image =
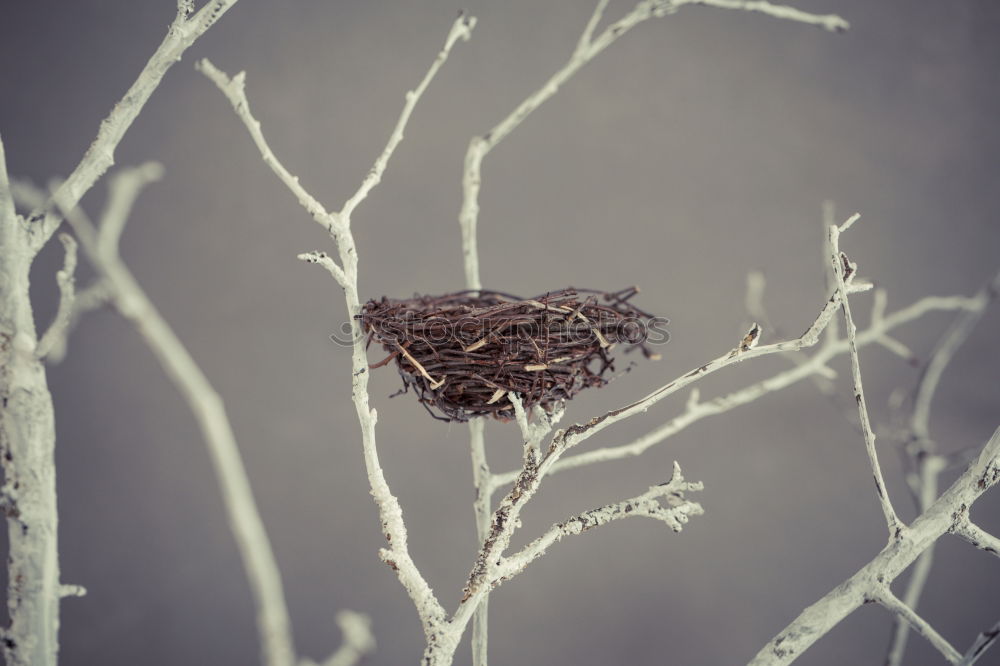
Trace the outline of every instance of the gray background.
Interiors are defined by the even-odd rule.
[[[783,335],[798,335],[822,304],[820,201],[865,216],[843,243],[864,274],[888,290],[891,310],[928,294],[972,293],[998,266],[998,6],[988,2],[800,0],[802,9],[841,12],[854,26],[845,36],[749,14],[694,7],[639,27],[584,70],[486,160],[480,229],[484,284],[527,295],[565,286],[644,287],[638,305],[673,320],[664,358],[573,402],[567,419],[580,420],[625,403],[732,347],[749,322],[742,305],[747,270],[766,272],[770,313]],[[224,397],[283,572],[300,652],[322,658],[341,641],[331,617],[342,607],[371,613],[380,646],[370,664],[414,664],[422,647],[421,630],[406,594],[375,554],[382,542],[367,487],[349,383],[349,353],[326,338],[345,318],[340,290],[324,272],[296,261],[294,254],[331,245],[267,169],[221,94],[191,66],[205,55],[230,74],[246,68],[250,100],[276,152],[311,191],[333,207],[353,192],[387,137],[404,98],[437,51],[459,6],[449,2],[242,1],[171,71],[119,148],[118,164],[162,160],[168,176],[143,196],[122,242],[125,259]],[[639,459],[555,476],[526,511],[522,541],[564,516],[639,492],[667,477],[672,459],[705,484],[705,513],[678,536],[648,521],[626,521],[562,543],[492,598],[491,653],[495,664],[735,664],[745,662],[791,618],[879,551],[885,534],[860,437],[838,407],[807,383],[699,424]],[[90,315],[72,338],[68,360],[50,371],[57,421],[63,578],[88,587],[89,595],[63,604],[62,657],[65,664],[249,664],[257,658],[250,597],[202,442],[187,410],[135,333],[113,313]],[[440,293],[463,287],[458,218],[461,161],[470,135],[486,131],[565,61],[592,8],[590,2],[464,2],[480,21],[471,42],[459,46],[421,103],[382,185],[354,216],[364,296]],[[173,2],[4,0],[0,32],[0,125],[12,174],[40,181],[73,169],[105,116],[159,42],[174,12]],[[399,378],[388,368],[372,374],[382,461],[410,526],[413,555],[444,604],[453,608],[475,551],[466,427],[432,421],[410,396],[387,400]],[[996,335],[1000,318],[993,309],[947,373],[933,412],[933,434],[948,450],[982,444],[1000,420]],[[952,538],[945,538],[921,608],[944,635],[962,648],[1000,615],[998,562]],[[864,607],[803,656],[799,664],[881,663],[891,619],[878,607]],[[880,348],[862,352],[873,419],[886,425],[888,392],[913,381],[917,371]],[[785,359],[765,359],[709,379],[701,392],[709,398],[789,366]],[[593,445],[622,443],[683,409],[682,395],[595,439]],[[47,322],[54,308],[56,249],[49,247],[34,273],[38,320]],[[490,423],[486,434],[495,469],[509,469],[519,454],[515,425]],[[936,314],[898,335],[923,356],[950,319]],[[880,440],[890,491],[907,520],[913,513],[890,441]],[[985,526],[1000,533],[1000,493],[992,492],[972,513]],[[941,660],[915,637],[908,664],[937,664]],[[105,195],[99,186],[84,202],[96,214]],[[840,359],[842,397],[849,396],[846,359]],[[614,1],[608,15],[618,17],[632,5]],[[871,297],[855,299],[863,323]]]

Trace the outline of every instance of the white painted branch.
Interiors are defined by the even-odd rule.
[[[929,416],[931,403],[944,371],[957,350],[965,341],[984,313],[987,306],[1000,289],[1000,271],[970,300],[970,308],[961,311],[937,344],[922,372],[909,402],[910,410],[907,429],[899,436],[912,469],[908,477],[919,511],[924,512],[937,497],[938,476],[947,466],[947,460],[936,452],[936,446],[929,433]],[[916,609],[932,567],[935,547],[933,543],[918,559],[906,586],[903,601],[908,607]],[[909,633],[909,624],[897,618],[886,661],[886,666],[902,666]],[[878,297],[873,310],[873,327],[881,321],[884,308],[884,293],[879,290],[876,295],[883,294],[880,307]],[[882,339],[889,339],[887,334]]]
[[[470,446],[474,489],[476,493],[474,508],[478,546],[482,547],[489,530],[492,510],[491,501],[493,490],[492,477],[485,448],[485,418],[477,417],[469,420]],[[488,659],[488,595],[484,595],[474,614],[472,636],[472,654],[473,666],[486,666]]]
[[[14,215],[2,147],[0,149],[0,250],[8,274],[0,275],[0,375],[0,392],[4,401],[1,438],[8,457],[5,466],[6,485],[23,489],[18,496],[7,494],[8,514],[20,513],[20,518],[9,520],[8,606],[11,623],[3,642],[7,666],[55,664],[57,650],[58,606],[58,561],[56,547],[56,513],[54,467],[54,430],[51,400],[41,363],[26,364],[18,360],[21,353],[36,353],[36,338],[28,290],[28,277],[31,261],[62,222],[53,200],[34,211],[27,222]],[[58,192],[58,199],[72,209],[114,162],[114,150],[172,64],[234,4],[237,0],[211,0],[189,19],[190,3],[181,3],[166,36],[131,87],[100,126],[96,139]],[[47,339],[43,352],[62,354],[59,336]],[[34,227],[28,234],[27,225]]]
[[[83,315],[110,302],[111,297],[106,285],[99,279],[82,289],[75,292],[66,327],[53,336],[43,360],[48,364],[55,364],[62,361],[65,356],[68,336]],[[48,198],[47,194],[42,190],[27,182],[16,180],[10,183],[10,191],[15,202],[27,209],[31,209],[44,206]]]
[[[665,3],[646,0],[638,3],[634,9],[602,32],[597,39],[591,39],[607,5],[606,0],[599,0],[569,61],[507,116],[483,136],[476,136],[471,139],[465,158],[462,182],[463,190],[463,200],[459,217],[462,232],[463,250],[467,288],[479,291],[482,287],[480,277],[477,240],[477,227],[479,208],[478,198],[482,180],[481,175],[482,163],[487,154],[537,108],[556,93],[560,87],[584,65],[633,27],[654,15],[654,11]]]
[[[745,298],[745,307],[748,313],[756,321],[762,322],[768,331],[776,334],[779,330],[772,323],[764,305],[764,294],[766,286],[765,276],[760,271],[750,271],[747,276],[747,286]],[[821,366],[811,377],[818,389],[826,395],[831,396],[835,393],[835,386],[832,381],[837,377],[837,373],[828,366]],[[809,356],[804,351],[793,351],[785,354],[792,362],[798,365],[808,362]],[[827,326],[827,332],[837,319],[833,319]],[[830,289],[826,293],[832,293],[834,289]]]
[[[959,663],[959,666],[973,666],[978,660],[989,648],[995,644],[1000,636],[1000,621],[988,629],[978,635]]]
[[[114,151],[166,73],[175,62],[179,61],[186,50],[235,4],[237,0],[210,0],[197,13],[189,17],[190,3],[184,3],[185,11],[179,10],[165,37],[127,92],[101,124],[96,138],[80,162],[56,193],[66,208],[74,208],[94,184],[114,163]],[[28,222],[41,225],[41,229],[34,236],[33,247],[36,252],[44,245],[61,222],[53,197],[46,205],[32,212]]]
[[[404,107],[391,134],[387,144],[371,169],[366,175],[357,191],[347,200],[342,208],[341,214],[348,220],[356,207],[380,181],[390,158],[403,137],[403,133],[415,106],[438,71],[447,59],[452,48],[458,40],[468,41],[476,23],[476,17],[460,14],[459,18],[454,22],[443,47],[416,88],[406,93]]]
[[[113,302],[121,315],[133,324],[189,406],[202,432],[219,484],[227,514],[253,594],[262,660],[268,666],[291,666],[296,663],[290,623],[280,575],[271,546],[257,508],[235,438],[221,399],[183,344],[157,310],[119,256],[117,241],[139,189],[152,180],[156,167],[146,166],[114,175],[111,186],[116,192],[100,227],[96,229],[80,208],[70,208],[56,192],[55,202],[79,239],[89,259],[111,292]],[[104,225],[111,223],[111,229],[105,230]]]
[[[617,422],[644,411],[661,400],[708,375],[731,365],[763,356],[799,350],[816,344],[823,329],[834,316],[842,300],[840,294],[834,294],[811,325],[801,337],[795,339],[763,346],[757,346],[761,329],[755,325],[736,347],[726,354],[692,370],[659,388],[636,402],[594,418],[585,424],[578,424],[558,433],[556,437],[565,439],[565,448],[571,448]],[[853,274],[845,285],[846,293],[865,291],[872,286],[867,283],[853,285]],[[702,405],[696,405],[691,409],[697,409]]]
[[[841,226],[833,225],[829,228],[831,256],[828,260],[833,262],[840,300],[844,315],[846,332],[850,354],[855,397],[858,407],[862,430],[879,500],[887,525],[890,539],[896,538],[905,526],[899,518],[892,505],[881,469],[875,445],[876,436],[871,426],[863,389],[857,341],[857,329],[854,323],[848,296],[847,280],[857,274],[857,266],[849,261],[846,255],[841,252],[839,246],[839,235],[851,227],[859,217],[856,213]]]
[[[662,17],[687,4],[699,4],[721,8],[763,13],[775,18],[816,25],[830,31],[845,31],[850,25],[838,16],[813,14],[790,7],[757,0],[642,0],[628,13],[608,26],[595,38],[594,34],[608,5],[607,0],[599,0],[568,62],[507,116],[485,134],[471,139],[465,156],[462,181],[463,199],[459,217],[462,232],[463,252],[467,289],[481,290],[477,236],[482,163],[487,154],[535,110],[551,97],[582,67],[635,26],[652,17]]]
[[[275,159],[248,107],[242,73],[231,79],[204,60],[199,67],[223,91],[248,129],[265,160],[313,216],[329,230],[338,246],[346,300],[356,340],[352,357],[354,400],[360,423],[369,479],[390,547],[382,550],[382,558],[394,569],[417,606],[428,641],[424,656],[427,664],[449,664],[460,636],[489,586],[484,584],[486,560],[506,549],[521,506],[530,498],[549,467],[557,461],[561,453],[585,438],[583,434],[607,419],[608,423],[630,414],[614,414],[568,431],[570,438],[557,434],[547,452],[536,462],[539,452],[531,437],[526,437],[524,475],[494,513],[493,524],[473,572],[464,602],[450,620],[444,620],[443,609],[409,557],[401,509],[389,490],[378,460],[373,428],[378,414],[370,408],[367,390],[367,360],[359,324],[353,317],[360,309],[357,288],[357,255],[350,227],[350,214],[380,180],[385,167],[401,137],[404,125],[424,89],[459,37],[467,38],[472,24],[461,17],[449,34],[446,45],[417,89],[407,95],[407,103],[386,147],[356,193],[345,204],[340,213],[327,213]],[[640,2],[636,9],[593,40],[592,36],[607,3],[602,0],[590,21],[569,64],[548,85],[526,101],[489,136],[473,140],[467,158],[462,219],[467,278],[470,288],[479,289],[478,258],[475,248],[475,223],[480,167],[483,156],[537,106],[554,93],[562,81],[627,30],[650,15],[664,15],[670,8],[661,2]],[[729,356],[749,359],[762,351],[754,349],[760,331],[755,328]],[[316,253],[302,256],[321,263]],[[786,351],[780,342],[773,351]],[[332,274],[339,279],[339,273],[326,265]],[[650,396],[649,404],[663,397]],[[712,372],[702,367],[696,374]]]
[[[689,404],[683,413],[635,440],[626,444],[602,448],[562,458],[551,470],[550,474],[611,460],[617,460],[639,455],[703,418],[727,412],[736,407],[747,404],[765,395],[788,387],[820,371],[835,357],[848,352],[848,341],[824,337],[824,343],[808,362],[726,395],[704,402]],[[875,343],[880,335],[935,311],[963,310],[975,307],[975,299],[959,296],[945,297],[926,297],[886,317],[879,328],[872,327],[858,334],[857,343],[859,348]],[[516,477],[517,471],[496,474],[496,485],[510,484]],[[826,327],[833,325],[836,319],[832,317]]]
[[[967,339],[984,314],[989,303],[1000,295],[1000,271],[990,281],[971,298],[971,306],[963,311],[954,321],[937,345],[922,373],[914,396],[911,426],[914,435],[921,440],[930,440],[929,428],[930,406],[944,370],[948,365],[956,352]]]
[[[102,256],[112,257],[117,255],[121,236],[138,196],[147,185],[157,182],[163,178],[164,172],[163,165],[157,162],[148,162],[137,167],[120,170],[109,180],[107,201],[100,217],[101,222],[97,231],[97,253]]]
[[[373,652],[376,647],[376,642],[371,630],[371,620],[367,615],[347,610],[337,612],[336,621],[342,633],[343,637],[341,646],[319,666],[355,666],[367,655]],[[315,661],[307,660],[301,660],[298,666],[317,666]]]
[[[817,640],[825,635],[843,619],[866,601],[873,598],[877,590],[889,585],[925,550],[944,534],[952,530],[980,496],[1000,480],[1000,428],[998,428],[973,464],[938,499],[895,539],[891,540],[875,558],[817,602],[807,608],[759,652],[749,666],[777,666],[791,663]]]
[[[789,6],[775,5],[765,1],[751,0],[673,0],[668,3],[678,7],[687,4],[702,5],[726,9],[732,9],[763,13],[771,17],[786,20],[794,21],[816,26],[831,32],[842,32],[849,29],[849,23],[837,15],[819,15],[805,12]]]
[[[77,262],[77,245],[73,237],[67,234],[60,234],[59,239],[64,247],[64,266],[56,275],[60,296],[57,312],[52,323],[40,340],[36,349],[36,356],[41,359],[46,358],[59,340],[65,339],[70,323],[75,301],[75,270]]]
[[[23,221],[18,220],[13,197],[11,190],[11,184],[6,164],[5,148],[0,137],[0,219],[7,225],[12,225],[12,229],[18,226],[23,226]]]
[[[822,237],[822,245],[821,264],[823,268],[826,289],[825,293],[833,293],[837,291],[837,283],[834,268],[827,258],[832,254],[829,242],[829,227],[836,223],[835,203],[830,200],[824,200],[821,207]],[[825,331],[825,341],[828,345],[837,342],[840,336],[839,320],[835,318],[830,323]]]
[[[1000,557],[1000,539],[990,534],[972,522],[967,517],[958,523],[952,531],[959,536],[977,548],[995,556]]]
[[[195,64],[196,69],[210,79],[220,90],[230,102],[239,118],[250,134],[264,161],[293,194],[298,202],[324,229],[338,237],[343,225],[338,215],[329,212],[310,194],[299,183],[298,177],[292,175],[277,159],[263,135],[259,122],[252,116],[245,92],[245,72],[240,72],[232,78],[214,66],[206,57]]]
[[[326,269],[342,287],[345,287],[348,279],[343,270],[331,257],[324,252],[317,251],[305,253],[297,255],[297,259],[310,263],[317,264]]]
[[[107,285],[99,280],[76,292],[67,326],[62,335],[55,337],[49,350],[45,357],[46,363],[52,365],[60,362],[65,358],[68,340],[69,336],[81,318],[86,314],[107,304],[112,300]]]
[[[523,467],[509,492],[502,498],[492,516],[489,532],[484,540],[469,576],[459,608],[448,622],[450,626],[461,634],[483,597],[488,594],[497,578],[495,574],[499,562],[520,522],[520,512],[537,491],[542,481],[551,467],[568,448],[561,431],[557,432],[546,451],[542,454],[537,447],[535,434],[531,431],[517,395],[507,394],[515,409],[520,410],[524,440]]]
[[[872,599],[880,604],[910,626],[944,656],[949,663],[956,664],[962,659],[962,655],[925,620],[921,617],[909,606],[897,598],[891,591],[887,585],[883,585],[872,593]]]
[[[59,589],[59,594],[61,598],[70,597],[83,597],[87,595],[87,591],[86,588],[80,585],[66,584],[60,584]]]
[[[920,512],[926,511],[937,498],[939,473],[944,469],[944,460],[939,456],[927,456],[919,462],[918,505]],[[935,549],[935,544],[931,544],[917,559],[907,583],[902,602],[909,608],[916,610],[921,595],[933,564]],[[902,664],[908,639],[910,625],[904,618],[897,616],[886,660],[886,666],[898,666]]]
[[[667,482],[650,488],[646,493],[583,513],[551,526],[547,532],[515,553],[502,559],[490,584],[496,585],[520,573],[533,561],[544,554],[550,546],[567,536],[579,534],[594,528],[620,519],[643,516],[664,522],[673,532],[680,532],[691,516],[702,515],[704,511],[700,504],[684,499],[684,491],[702,491],[703,485],[699,482],[685,482],[679,464],[674,462],[672,478]]]
[[[913,362],[917,359],[908,347],[896,339],[886,334],[879,337],[877,342],[891,352],[895,354],[908,362]],[[887,295],[885,289],[875,289],[873,295],[873,300],[871,316],[872,327],[880,327],[885,315],[887,304]]]
[[[335,278],[343,277],[343,288],[354,341],[352,352],[352,395],[361,430],[364,457],[372,494],[378,508],[383,530],[389,546],[380,551],[380,558],[392,568],[414,603],[423,626],[427,642],[424,659],[426,664],[450,664],[461,634],[447,627],[445,611],[409,554],[406,529],[398,499],[392,494],[379,461],[374,428],[377,418],[377,411],[370,407],[368,389],[368,362],[365,347],[365,337],[355,316],[361,309],[358,291],[358,259],[353,235],[350,229],[350,214],[380,181],[389,160],[400,141],[411,113],[433,76],[447,58],[458,39],[467,39],[475,23],[472,17],[460,16],[452,25],[443,48],[416,89],[407,93],[405,106],[387,144],[357,191],[344,205],[340,213],[330,213],[308,193],[277,159],[264,138],[258,121],[252,116],[244,88],[245,75],[241,73],[231,79],[205,59],[198,64],[198,69],[211,79],[229,100],[249,132],[264,160],[316,221],[328,230],[338,249],[340,265],[324,261],[314,261],[324,264]],[[303,258],[317,260],[318,254],[307,254]]]
[[[58,532],[54,454],[55,430],[53,407],[44,367],[37,353],[38,342],[29,290],[29,275],[35,252],[33,237],[25,220],[16,214],[8,177],[3,144],[0,140],[0,315],[0,458],[3,468],[3,485],[0,489],[0,507],[7,518],[8,540],[7,575],[7,612],[10,622],[0,637],[6,666],[55,666],[58,644],[60,586],[57,542]]]

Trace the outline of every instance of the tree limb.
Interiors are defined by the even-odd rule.
[[[896,539],[891,540],[878,555],[849,578],[803,612],[767,644],[750,662],[750,666],[775,666],[789,664],[848,615],[896,578],[924,551],[940,537],[954,528],[957,522],[980,496],[1000,480],[1000,428],[996,429],[992,437],[982,450],[976,461],[924,512]]]

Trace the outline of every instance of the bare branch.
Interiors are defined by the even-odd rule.
[[[911,469],[906,476],[920,512],[926,510],[937,497],[938,475],[948,467],[948,459],[935,453],[936,447],[929,434],[929,418],[930,406],[942,374],[957,350],[965,341],[982,316],[990,301],[995,298],[1000,287],[1000,271],[970,299],[970,307],[961,311],[937,344],[922,372],[909,401],[910,410],[907,428],[897,436],[904,445],[904,450]],[[904,600],[908,607],[916,609],[926,583],[933,562],[934,550],[933,545],[921,554],[907,583]],[[908,625],[897,619],[886,662],[887,666],[900,666],[903,662],[908,635]],[[881,321],[881,312],[877,308],[873,313],[873,326]]]
[[[459,17],[453,24],[443,47],[417,87],[406,93],[404,107],[385,147],[353,196],[346,201],[340,214],[348,220],[356,207],[380,181],[390,158],[403,138],[403,131],[408,122],[413,110],[431,81],[447,59],[457,40],[468,41],[476,23],[476,18],[460,13]]]
[[[459,217],[462,232],[463,252],[467,289],[481,290],[477,237],[479,206],[478,199],[482,181],[482,163],[487,154],[535,110],[551,97],[582,67],[635,26],[652,17],[662,17],[687,4],[701,4],[714,7],[763,13],[776,18],[820,26],[829,31],[845,31],[850,25],[836,15],[816,15],[789,7],[756,0],[642,0],[628,13],[608,26],[595,38],[594,34],[608,4],[607,0],[599,0],[568,62],[508,115],[485,134],[471,139],[465,156],[462,181],[463,199]]]
[[[62,335],[55,338],[45,358],[47,364],[58,364],[65,358],[68,341],[70,335],[80,320],[85,314],[105,306],[112,301],[112,296],[106,284],[99,280],[76,292],[67,327]]]
[[[337,214],[327,212],[325,208],[300,185],[298,177],[291,174],[276,157],[264,137],[259,122],[252,116],[245,92],[245,72],[241,72],[231,78],[205,58],[196,63],[196,68],[213,82],[231,103],[237,115],[249,132],[264,161],[293,194],[299,203],[313,218],[319,224],[330,233],[339,233],[343,224]]]
[[[74,307],[75,293],[75,272],[77,261],[77,242],[68,234],[60,234],[59,239],[64,247],[65,254],[63,268],[57,272],[56,278],[60,293],[60,298],[56,314],[52,323],[40,340],[36,349],[35,353],[38,358],[45,358],[51,351],[66,336]]]
[[[579,53],[585,51],[592,44],[593,35],[602,18],[605,11],[609,3],[609,0],[599,0],[585,28],[578,41],[575,53]]]
[[[989,648],[995,644],[1000,636],[1000,620],[990,628],[980,633],[963,657],[962,661],[959,662],[959,666],[973,666],[978,660]]]
[[[376,642],[371,630],[371,620],[367,615],[347,610],[343,610],[337,613],[335,620],[343,636],[342,645],[319,666],[355,666],[367,655],[375,650]],[[298,666],[317,666],[315,662],[308,660],[301,660]]]
[[[101,234],[81,209],[64,205],[60,188],[53,196],[62,214],[75,232],[89,259],[110,291],[114,304],[123,317],[130,321],[145,341],[190,408],[202,432],[218,479],[228,517],[252,591],[257,612],[257,625],[263,660],[267,666],[292,666],[295,662],[290,623],[280,575],[268,537],[259,514],[233,432],[221,399],[183,344],[160,314],[118,255],[115,233],[104,237],[112,240],[100,243]],[[120,180],[118,187],[139,190],[148,180],[140,174]],[[124,201],[134,201],[136,193],[127,194],[124,190],[117,194]],[[119,212],[127,217],[128,209]]]
[[[890,585],[919,555],[944,534],[953,529],[959,516],[970,508],[977,499],[1000,480],[1000,428],[997,429],[974,463],[924,512],[896,539],[892,539],[877,556],[821,599],[807,608],[759,652],[749,666],[775,666],[789,664],[848,615],[886,586]]]
[[[550,474],[610,460],[617,460],[640,455],[650,448],[706,417],[720,414],[749,403],[765,395],[788,387],[811,376],[837,356],[849,351],[847,339],[832,341],[825,336],[823,345],[806,363],[726,395],[704,402],[689,403],[684,412],[644,435],[626,444],[601,448],[565,457],[552,467]],[[936,311],[966,310],[975,307],[975,299],[961,296],[926,297],[886,317],[880,328],[871,327],[857,335],[856,341],[859,348],[874,344],[880,335]],[[518,471],[496,474],[496,485],[503,485],[514,481]],[[837,320],[831,317],[827,328]]]
[[[6,163],[6,157],[2,137],[0,137],[0,220],[8,220],[12,223],[17,223],[18,217],[16,213],[13,196],[11,192],[11,185],[8,174]]]
[[[10,666],[55,666],[57,659],[60,598],[58,531],[54,452],[55,446],[55,423],[52,398],[45,371],[37,355],[38,341],[29,288],[31,264],[35,255],[30,230],[22,217],[17,215],[7,171],[3,145],[0,141],[0,458],[3,470],[3,483],[0,487],[0,506],[6,520],[7,538],[6,612],[9,621],[0,635],[4,663]]]
[[[758,357],[795,351],[815,345],[823,329],[834,316],[842,300],[841,294],[834,294],[805,333],[797,339],[757,347],[760,329],[755,325],[736,347],[726,354],[692,370],[659,388],[638,401],[595,418],[586,423],[572,426],[565,431],[565,448],[571,448],[611,425],[626,418],[645,411],[654,404],[704,377],[728,366]],[[867,290],[872,286],[866,283],[854,285],[852,275],[850,283],[845,286],[847,294]]]
[[[977,548],[1000,558],[1000,539],[990,534],[975,524],[965,515],[955,526],[952,530],[953,533],[959,536]]]
[[[921,595],[932,568],[936,544],[932,544],[917,557],[907,584],[902,603],[908,608],[916,610]],[[943,459],[938,456],[933,456],[924,461],[919,467],[920,473],[918,479],[918,508],[922,512],[931,506],[938,495],[938,478],[945,465]],[[910,623],[901,616],[897,616],[886,660],[886,666],[899,666],[902,662],[909,634]]]
[[[164,171],[162,164],[155,162],[148,162],[137,167],[119,170],[110,178],[108,198],[101,216],[97,241],[98,251],[102,256],[113,256],[118,253],[119,241],[136,200],[140,193],[146,186],[162,179]]]
[[[928,623],[910,607],[895,597],[886,584],[872,594],[872,600],[876,601],[904,621],[941,653],[949,663],[956,664],[962,659],[962,655]]]
[[[857,341],[857,330],[851,312],[847,289],[847,281],[857,273],[857,266],[849,261],[839,248],[839,235],[851,227],[859,217],[857,213],[840,226],[834,225],[830,227],[830,247],[832,254],[829,259],[833,262],[844,315],[848,342],[851,357],[855,396],[858,407],[862,429],[880,503],[887,525],[891,539],[897,538],[904,526],[898,517],[890,501],[875,447],[875,434],[871,426],[863,389]]]
[[[792,7],[781,5],[775,5],[762,0],[670,0],[669,4],[676,6],[687,4],[702,5],[726,9],[732,9],[763,13],[774,18],[799,22],[819,27],[830,32],[843,32],[849,29],[849,23],[837,15],[818,15],[802,11]]]
[[[327,270],[343,288],[347,283],[347,278],[342,268],[330,257],[324,252],[314,251],[312,252],[304,253],[297,255],[297,258],[308,263],[318,264]]]
[[[835,205],[833,201],[827,200],[822,203],[821,211],[822,229],[822,247],[821,264],[824,269],[824,281],[826,288],[825,293],[833,293],[837,291],[837,281],[833,266],[828,259],[832,255],[828,229],[836,223]],[[828,326],[825,332],[826,344],[832,344],[838,341],[840,335],[839,320],[835,318]]]
[[[60,584],[59,589],[59,594],[61,598],[74,597],[83,597],[87,595],[87,591],[86,588],[80,585],[68,584]]]
[[[638,3],[633,10],[607,28],[594,40],[592,36],[607,4],[606,0],[600,0],[588,22],[569,61],[508,115],[484,135],[472,137],[465,157],[462,183],[463,189],[463,201],[459,217],[462,233],[466,283],[468,289],[477,290],[482,288],[479,272],[477,237],[477,227],[479,208],[478,198],[482,180],[481,175],[482,163],[487,154],[535,110],[557,92],[561,86],[584,65],[633,27],[654,15],[654,10],[661,16],[664,3],[647,0]]]
[[[490,528],[491,508],[491,499],[494,488],[485,448],[485,418],[471,418],[469,424],[473,482],[476,494],[473,506],[475,514],[478,546],[482,547]],[[473,619],[472,643],[473,666],[486,666],[488,654],[488,595],[484,595],[475,612]]]
[[[28,219],[29,223],[42,225],[32,244],[36,252],[44,245],[61,222],[55,199],[59,199],[63,208],[74,208],[95,183],[114,163],[114,151],[170,67],[179,60],[187,49],[235,4],[237,0],[210,0],[195,15],[188,18],[184,10],[191,7],[186,3],[179,3],[177,16],[169,27],[166,36],[124,96],[101,123],[97,136],[78,165],[47,203],[33,212]]]
[[[874,328],[880,328],[884,319],[887,303],[887,295],[884,289],[874,289],[871,317],[871,326]],[[888,335],[882,335],[877,340],[877,342],[891,352],[911,363],[915,362],[915,356],[904,344]]]
[[[522,571],[533,561],[545,553],[548,548],[566,536],[577,534],[620,519],[641,516],[664,522],[673,532],[680,532],[691,516],[702,515],[704,511],[700,504],[684,499],[684,491],[701,491],[704,485],[699,482],[685,482],[679,464],[674,462],[672,477],[668,482],[651,487],[646,493],[582,513],[552,526],[546,533],[517,552],[505,558],[498,569],[495,584],[513,577]]]
[[[767,330],[771,333],[780,333],[779,329],[772,323],[764,305],[764,294],[766,286],[765,276],[760,271],[751,271],[747,276],[747,288],[745,298],[745,308],[754,320],[762,322]],[[830,396],[834,394],[835,387],[832,381],[838,374],[828,366],[818,367],[812,377],[818,389],[824,394]],[[799,365],[808,362],[809,357],[803,351],[792,351],[785,354],[791,361]],[[827,326],[827,331],[834,325],[837,319],[833,319]],[[832,289],[826,293],[832,293]]]
[[[915,437],[921,440],[930,440],[929,431],[930,406],[942,374],[956,352],[967,339],[984,314],[989,303],[1000,294],[1000,271],[990,281],[972,297],[973,305],[958,316],[938,343],[923,371],[914,395],[911,428]]]
[[[301,257],[322,263],[343,286],[354,342],[352,353],[352,394],[362,434],[364,457],[372,494],[378,508],[384,534],[389,546],[380,550],[380,558],[396,572],[399,580],[415,605],[428,641],[426,657],[429,664],[436,654],[452,654],[457,646],[460,633],[446,627],[445,611],[410,556],[406,528],[398,499],[392,494],[379,461],[374,428],[378,413],[369,405],[368,382],[368,363],[363,332],[354,316],[361,310],[357,282],[358,259],[353,235],[350,229],[350,215],[354,208],[379,181],[391,155],[402,138],[405,126],[416,103],[458,39],[466,39],[475,21],[472,17],[460,16],[451,27],[445,45],[416,89],[409,94],[403,111],[386,147],[354,196],[345,203],[340,213],[330,213],[304,189],[276,158],[264,138],[258,121],[252,116],[244,89],[245,74],[241,73],[231,79],[205,59],[197,66],[228,98],[249,132],[264,160],[313,218],[331,234],[340,254],[340,265],[322,260],[317,253]]]
[[[532,414],[534,422],[530,421],[528,415],[523,408],[519,394],[508,392],[507,397],[514,409],[516,421],[521,431],[526,457],[530,454],[537,459],[539,454],[541,442],[552,429],[554,425],[560,421],[564,413],[564,405],[559,405],[550,413],[536,405]]]

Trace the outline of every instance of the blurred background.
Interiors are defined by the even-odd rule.
[[[999,5],[975,0],[929,1],[798,0],[801,9],[842,14],[853,26],[841,36],[759,15],[694,7],[640,25],[588,66],[485,160],[479,244],[484,286],[529,296],[569,285],[613,289],[639,284],[638,306],[672,320],[661,362],[645,362],[606,388],[582,394],[568,409],[567,424],[619,407],[733,347],[751,322],[743,306],[747,271],[764,271],[769,314],[781,337],[798,336],[823,304],[821,201],[833,199],[840,219],[857,210],[863,218],[842,242],[865,276],[888,290],[890,312],[927,295],[972,294],[1000,265]],[[369,613],[379,645],[367,664],[415,664],[424,641],[411,601],[376,552],[384,544],[368,489],[349,384],[350,352],[328,340],[346,319],[341,291],[325,272],[294,259],[299,252],[334,248],[267,168],[222,95],[192,65],[205,56],[230,74],[246,69],[251,105],[278,157],[331,209],[352,193],[383,146],[408,90],[422,77],[460,8],[480,19],[470,42],[459,44],[420,104],[381,185],[354,214],[363,297],[443,293],[464,287],[458,217],[462,160],[470,136],[487,131],[567,60],[592,10],[591,2],[241,0],[169,73],[116,152],[120,166],[160,160],[167,176],[141,196],[122,241],[123,257],[224,398],[282,571],[300,654],[322,659],[341,642],[332,617],[341,607]],[[555,475],[526,510],[517,545],[571,514],[637,494],[668,477],[673,459],[706,488],[697,498],[707,511],[678,535],[651,521],[624,521],[563,542],[492,596],[490,646],[493,664],[737,664],[746,662],[796,615],[874,556],[884,543],[884,528],[861,438],[841,404],[850,398],[848,359],[840,357],[839,403],[807,382],[694,426],[637,459]],[[258,657],[251,599],[203,443],[186,407],[131,327],[111,311],[89,315],[72,336],[67,359],[49,372],[55,402],[63,578],[90,591],[62,603],[62,661],[74,664],[253,664]],[[70,172],[161,39],[175,11],[173,1],[5,2],[0,35],[0,123],[11,174],[39,182]],[[454,608],[476,551],[467,427],[432,420],[410,395],[388,399],[401,382],[391,366],[372,373],[382,464],[407,517],[413,556],[445,606]],[[932,414],[932,434],[946,451],[982,445],[1000,422],[999,312],[993,307],[945,374]],[[961,650],[1000,616],[1000,567],[997,560],[950,536],[943,541],[919,611]],[[853,615],[798,660],[810,665],[882,663],[892,622],[886,611],[868,605]],[[866,390],[877,427],[888,426],[890,391],[913,384],[919,371],[880,347],[861,352]],[[591,447],[624,443],[679,413],[687,396],[680,395],[586,443]],[[768,358],[715,375],[700,385],[706,400],[789,367],[788,359]],[[36,316],[45,325],[54,312],[61,247],[51,242],[33,273]],[[516,425],[490,422],[486,442],[495,471],[513,468],[521,452]],[[885,435],[878,440],[890,492],[905,520],[914,517],[897,449]],[[935,313],[897,333],[923,359],[952,317]],[[972,517],[995,534],[1000,533],[1000,491],[975,505]],[[941,663],[921,638],[911,637],[908,665]],[[101,182],[83,202],[95,216],[106,194]],[[871,296],[854,298],[859,324],[867,323]],[[633,5],[615,0],[606,15],[615,20]],[[467,639],[455,663],[470,663]]]

